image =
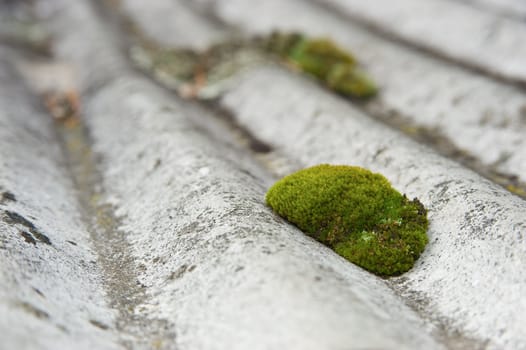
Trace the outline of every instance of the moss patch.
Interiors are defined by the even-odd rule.
[[[357,61],[351,53],[342,49],[329,39],[317,38],[309,38],[297,33],[283,33],[275,32],[268,38],[267,49],[276,53],[286,58],[303,71],[314,76],[326,85],[333,90],[345,95],[354,97],[365,98],[373,96],[377,93],[377,87],[359,67]]]
[[[428,239],[426,234],[428,223],[426,210],[416,198],[411,201],[393,188],[384,176],[359,167],[328,165],[324,164],[301,170],[278,181],[270,188],[266,196],[266,202],[276,212],[297,226],[310,236],[325,244],[350,261],[376,274],[384,276],[398,275],[409,270],[424,249]]]

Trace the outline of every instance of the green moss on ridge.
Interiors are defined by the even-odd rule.
[[[384,176],[359,167],[347,166],[337,166],[324,164],[301,170],[278,181],[267,191],[266,202],[276,212],[297,226],[310,236],[325,244],[350,261],[376,274],[384,276],[398,275],[409,270],[425,248],[428,240],[426,233],[428,224],[426,210],[416,198],[411,201],[393,188]]]
[[[286,33],[274,32],[267,40],[267,49],[287,59],[303,71],[317,78],[333,90],[345,95],[362,98],[372,97],[376,94],[378,89],[371,79],[360,69],[356,60],[350,52],[344,50],[329,39],[319,38],[308,38],[298,33]]]

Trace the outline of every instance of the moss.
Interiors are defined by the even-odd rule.
[[[378,275],[387,276],[398,275],[409,270],[424,249],[428,240],[426,234],[428,223],[426,210],[417,199],[411,201],[393,188],[385,177],[362,168],[349,166],[319,165],[299,171],[280,180],[270,188],[266,196],[266,202],[276,212],[297,226],[310,236],[325,244],[350,261]]]
[[[303,71],[312,75],[334,90],[345,95],[363,98],[374,96],[377,92],[375,84],[368,78],[364,72],[359,69],[357,61],[352,54],[344,50],[328,39],[313,38],[311,39],[297,33],[290,33],[290,34],[275,32],[269,38],[266,47],[270,50],[289,60]]]
[[[338,47],[331,41],[327,39],[311,39],[303,38],[293,47],[289,53],[289,58],[298,65],[305,71],[313,75],[322,80],[325,80],[335,65],[341,65],[352,68],[356,66],[356,61],[352,55],[344,51]]]
[[[373,81],[360,69],[346,65],[339,64],[332,67],[326,78],[327,85],[332,89],[342,94],[352,96],[363,98],[374,96],[377,92],[377,88]]]

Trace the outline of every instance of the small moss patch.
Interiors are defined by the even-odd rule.
[[[325,244],[350,261],[378,275],[389,276],[402,274],[410,269],[423,251],[428,240],[426,233],[428,224],[426,208],[416,199],[410,200],[393,188],[385,177],[360,167],[328,165],[324,164],[301,170],[278,181],[270,188],[266,196],[266,202],[278,214],[293,223],[310,236]]]
[[[360,69],[357,61],[353,55],[349,52],[344,50],[329,39],[321,38],[309,38],[298,33],[288,33],[274,32],[268,39],[267,47],[270,51],[274,52],[287,59],[304,72],[305,72],[317,78],[331,89],[344,95],[361,98],[371,97],[375,95],[378,89],[371,79]]]

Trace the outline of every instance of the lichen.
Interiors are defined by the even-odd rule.
[[[298,33],[286,33],[274,32],[269,37],[266,45],[267,49],[287,59],[301,70],[317,78],[333,90],[348,96],[363,98],[374,96],[377,92],[377,87],[367,75],[361,70],[355,57],[349,52],[344,50],[329,39],[317,38],[309,38]]]
[[[277,213],[298,227],[310,236],[333,249],[346,259],[376,274],[383,276],[399,275],[411,269],[427,244],[427,211],[417,199],[410,200],[393,188],[384,176],[359,167],[347,166],[339,166],[323,164],[302,170],[281,179],[270,188],[266,196],[266,202]]]

